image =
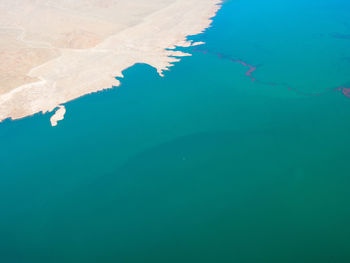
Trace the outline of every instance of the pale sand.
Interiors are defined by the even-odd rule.
[[[114,77],[122,77],[122,71],[138,63],[145,63],[155,68],[160,75],[182,57],[190,54],[172,50],[177,46],[186,47],[199,44],[187,41],[187,36],[202,33],[211,23],[211,19],[216,13],[222,0],[74,0],[1,0],[0,5],[0,122],[7,118],[18,119],[40,112],[50,112],[60,107],[51,119],[52,126],[64,117],[65,109],[62,104],[87,94],[118,86],[120,82]]]
[[[65,116],[66,111],[65,107],[62,105],[61,104],[55,113],[50,119],[50,121],[52,126],[57,126],[58,122],[59,121],[64,119],[64,114]]]

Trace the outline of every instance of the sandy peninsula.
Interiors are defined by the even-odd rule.
[[[198,44],[187,41],[187,36],[202,33],[211,23],[211,19],[219,9],[221,0],[77,0],[1,0],[0,5],[0,122],[8,118],[17,119],[38,113],[55,112],[51,119],[51,125],[56,126],[58,121],[63,119],[66,110],[63,104],[84,95],[110,88],[120,84],[114,77],[122,77],[122,71],[138,63],[145,63],[155,68],[160,75],[182,57],[189,54],[173,50],[176,46],[187,47]]]

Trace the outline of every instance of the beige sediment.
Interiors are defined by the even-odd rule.
[[[57,126],[59,120],[60,121],[64,119],[64,114],[65,116],[66,111],[65,107],[62,105],[61,104],[54,114],[50,119],[50,121],[52,126]]]
[[[52,125],[57,125],[57,121],[63,119],[65,111],[63,104],[84,95],[96,92],[119,85],[119,81],[114,77],[123,77],[121,72],[137,63],[144,63],[154,67],[161,76],[181,57],[189,55],[183,52],[171,50],[179,46],[186,47],[202,44],[202,42],[193,43],[187,40],[188,35],[195,35],[200,33],[210,26],[212,17],[216,14],[221,0],[152,0],[138,0],[139,5],[154,2],[161,3],[159,10],[155,7],[142,19],[136,19],[138,22],[128,26],[110,35],[106,35],[101,42],[100,35],[96,40],[92,39],[99,33],[94,29],[90,34],[88,21],[86,28],[73,32],[84,32],[83,41],[72,35],[76,33],[67,34],[68,37],[74,39],[73,43],[68,43],[66,47],[51,48],[55,52],[50,52],[47,61],[40,64],[33,63],[33,67],[26,72],[22,71],[24,76],[32,80],[11,90],[5,84],[14,83],[13,79],[7,81],[1,80],[1,76],[12,70],[7,68],[0,73],[0,97],[0,121],[8,118],[17,119],[32,115],[39,112],[50,112],[59,107],[51,120]],[[57,42],[45,42],[46,35],[41,36],[35,41],[35,34],[31,31],[31,39],[23,43],[26,47],[47,49]],[[25,41],[24,31],[21,31],[21,36],[17,37],[16,41]],[[100,0],[106,4],[124,1]],[[103,21],[104,25],[111,22]],[[74,22],[80,20],[74,17]],[[87,49],[83,47],[93,45]],[[33,47],[36,43],[39,47]],[[71,49],[70,45],[76,47]],[[76,48],[80,46],[84,48]]]

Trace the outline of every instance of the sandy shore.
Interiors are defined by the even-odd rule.
[[[120,85],[114,77],[122,77],[122,71],[138,63],[146,63],[157,69],[160,75],[187,53],[171,50],[178,46],[186,47],[198,44],[187,41],[187,36],[201,33],[209,26],[219,7],[220,0],[79,0],[75,1],[55,0],[3,0],[0,4],[0,122],[7,118],[18,119],[40,112],[50,112],[60,107],[51,119],[52,126],[64,117],[65,109],[62,104],[87,94]]]

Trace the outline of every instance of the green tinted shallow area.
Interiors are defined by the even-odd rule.
[[[350,29],[347,23],[350,5],[347,1],[336,0],[306,1],[237,1],[226,1],[209,31],[192,39],[208,42],[205,46],[190,50],[194,56],[185,58],[161,78],[147,65],[137,65],[125,71],[121,87],[84,97],[67,104],[67,117],[55,128],[49,127],[49,115],[38,115],[18,121],[6,121],[0,125],[0,262],[32,263],[51,262],[330,262],[350,262],[350,190],[349,154],[350,142],[350,99],[334,89],[350,82]],[[251,75],[258,80],[254,82],[245,74],[248,68],[239,63],[231,62],[230,58],[258,67]]]

